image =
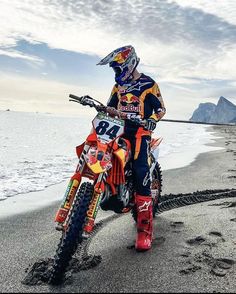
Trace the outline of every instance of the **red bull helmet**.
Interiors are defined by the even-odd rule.
[[[115,80],[118,84],[122,86],[122,85],[130,83],[132,79],[132,74],[136,68],[139,62],[140,58],[137,57],[134,47],[130,45],[116,49],[100,61],[97,65],[105,65],[109,63],[109,66],[112,67],[115,73]]]

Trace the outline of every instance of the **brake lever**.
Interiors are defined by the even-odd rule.
[[[76,102],[77,103],[81,103],[79,100],[75,99],[69,99],[69,101]]]

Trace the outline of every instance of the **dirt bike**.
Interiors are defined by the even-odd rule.
[[[94,107],[98,112],[92,123],[93,127],[85,142],[76,147],[76,152],[79,159],[79,162],[74,175],[70,179],[64,198],[55,218],[57,224],[56,229],[63,232],[55,256],[49,282],[52,284],[59,284],[62,280],[67,267],[76,251],[78,246],[84,239],[89,237],[95,225],[95,220],[99,207],[103,210],[110,210],[116,213],[126,213],[131,211],[134,220],[137,220],[137,215],[134,198],[135,193],[132,174],[131,148],[129,140],[123,138],[125,120],[131,120],[135,125],[144,126],[145,120],[117,111],[113,108],[104,106],[102,103],[87,95],[80,97],[70,94],[70,101],[77,102],[86,106]],[[157,161],[158,157],[159,145],[163,138],[157,139],[152,139],[150,145],[150,164],[151,188],[153,203],[153,217],[156,213],[159,199],[161,194],[162,178],[160,165]],[[88,180],[82,183],[82,178]]]

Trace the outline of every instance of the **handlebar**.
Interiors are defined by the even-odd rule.
[[[117,116],[121,119],[124,119],[130,121],[135,124],[137,125],[144,126],[146,122],[146,120],[143,120],[137,117],[133,117],[129,115],[126,113],[119,111],[112,107],[106,106],[99,101],[93,98],[88,95],[82,96],[80,97],[72,94],[68,94],[71,99],[69,99],[69,101],[76,102],[82,105],[93,107],[99,112],[103,112],[107,113],[112,116]]]

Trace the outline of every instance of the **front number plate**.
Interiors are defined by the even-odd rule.
[[[100,113],[94,118],[93,122],[93,126],[97,135],[97,137],[100,141],[108,143],[120,136],[124,133],[124,121],[119,119],[113,118],[101,113]]]

